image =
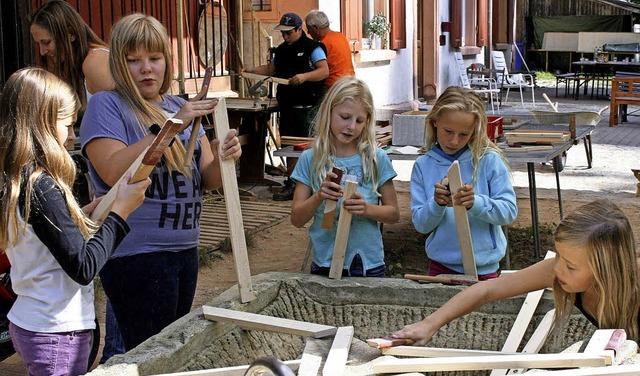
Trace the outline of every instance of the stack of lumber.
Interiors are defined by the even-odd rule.
[[[533,144],[538,145],[546,145],[561,144],[569,140],[570,136],[569,132],[559,131],[549,131],[527,130],[519,130],[515,131],[507,132],[504,134],[507,142],[510,145]]]
[[[378,121],[378,124],[376,125],[375,136],[378,147],[388,146],[392,139],[392,128],[388,121],[384,122]]]

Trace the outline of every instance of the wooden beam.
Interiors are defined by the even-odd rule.
[[[129,183],[135,183],[147,178],[153,170],[171,141],[182,126],[182,120],[172,118],[167,119],[160,132],[155,138],[151,145],[135,160],[129,168],[118,180],[111,188],[94,210],[91,216],[92,221],[100,222],[104,220],[110,211],[116,198],[119,185],[130,170],[132,173]]]
[[[241,72],[241,76],[244,78],[248,79],[252,79],[270,81],[283,85],[289,85],[289,80],[287,79],[270,76],[263,75],[252,73],[245,72]]]
[[[337,228],[332,258],[332,263],[330,269],[329,278],[337,279],[341,279],[344,266],[344,262],[349,235],[352,217],[352,214],[342,206],[340,210],[340,215]],[[356,191],[358,182],[351,180],[346,180],[344,194],[342,198],[343,201],[350,198]],[[348,175],[346,179],[351,179]]]
[[[301,358],[301,362],[298,371],[297,376],[317,376],[320,372],[324,356],[326,353],[326,349],[324,349],[324,344],[325,340],[322,340],[313,338],[309,338],[306,342]],[[318,350],[322,347],[322,351]]]
[[[350,348],[354,333],[354,327],[352,326],[338,328],[332,345],[324,365],[322,373],[323,376],[329,376],[344,375],[346,368],[346,364],[348,357]]]
[[[640,371],[638,369],[638,364],[628,364],[628,365],[588,368],[554,371],[536,371],[535,375],[538,376],[598,376],[602,375],[627,376],[636,376],[640,375]]]
[[[476,280],[478,279],[477,271],[473,247],[469,225],[469,221],[466,207],[459,205],[453,205],[455,219],[462,256],[463,267],[465,275],[472,277]],[[452,164],[447,173],[451,195],[453,196],[463,184],[460,172],[459,162],[456,159]]]
[[[555,309],[553,309],[547,312],[523,349],[522,353],[538,353],[541,348],[544,344],[552,328],[555,314]],[[521,368],[511,369],[505,374],[510,375],[519,375],[524,373],[527,369]]]
[[[426,358],[441,357],[460,357],[483,356],[510,355],[515,355],[518,353],[508,353],[499,351],[481,350],[458,349],[412,346],[393,346],[395,347],[382,348],[381,351],[383,355],[403,356],[410,357],[422,357]]]
[[[516,352],[533,316],[545,289],[541,289],[536,291],[528,293],[511,330],[502,348],[502,351],[509,352]],[[491,376],[506,375],[508,369],[495,369],[491,372]],[[545,259],[555,257],[555,253],[550,251],[545,255]]]
[[[437,371],[489,370],[499,368],[564,368],[587,367],[603,367],[611,364],[611,358],[607,355],[598,355],[578,353],[571,354],[529,354],[463,357],[419,358],[387,360],[373,365],[374,373],[430,372]]]
[[[337,328],[330,326],[282,318],[232,310],[208,306],[203,306],[204,317],[209,320],[220,322],[226,322],[235,324],[240,326],[244,329],[291,334],[306,337],[320,338],[335,335]]]
[[[236,273],[240,294],[240,299],[243,304],[256,298],[253,291],[244,229],[238,190],[235,162],[233,159],[222,160],[221,158],[217,158],[219,162],[229,226],[230,232],[230,237]],[[222,155],[222,141],[229,131],[229,124],[225,98],[220,98],[219,102],[214,109],[214,124],[216,137],[220,140],[219,146],[218,155]]]
[[[222,368],[191,371],[180,372],[163,374],[155,375],[158,376],[243,376],[246,374],[246,370],[251,366],[247,365],[242,365],[240,366],[226,367]],[[301,360],[298,359],[294,360],[283,361],[292,371],[296,371],[299,367],[301,363]]]

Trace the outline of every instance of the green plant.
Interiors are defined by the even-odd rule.
[[[373,34],[379,36],[383,41],[386,40],[386,36],[390,29],[390,24],[387,20],[386,16],[382,12],[378,12],[370,21],[365,22],[363,25],[363,31],[368,31],[369,35]]]

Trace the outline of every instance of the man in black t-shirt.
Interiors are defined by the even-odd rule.
[[[275,29],[281,31],[284,41],[275,50],[272,61],[265,65],[245,69],[246,72],[289,79],[289,85],[278,85],[276,96],[280,109],[279,126],[280,134],[287,136],[306,137],[313,136],[313,119],[324,94],[324,82],[329,73],[326,57],[326,50],[323,44],[307,37],[302,28],[302,20],[296,13],[285,13]],[[281,192],[274,194],[274,200],[281,201],[292,200],[295,184],[288,178],[285,182],[285,186]],[[293,170],[296,159],[288,158],[287,163],[288,176]]]

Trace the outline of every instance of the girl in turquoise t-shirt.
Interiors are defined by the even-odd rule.
[[[386,153],[376,147],[375,134],[375,120],[372,95],[366,84],[355,77],[345,76],[335,83],[325,97],[320,107],[315,124],[316,139],[312,148],[303,152],[292,175],[296,185],[292,206],[291,221],[297,227],[301,227],[314,218],[308,232],[314,248],[311,274],[329,275],[339,215],[334,218],[334,224],[330,230],[321,227],[326,200],[337,201],[337,214],[342,206],[353,215],[345,257],[343,275],[383,277],[385,269],[382,236],[377,223],[396,223],[399,219],[399,211],[393,180],[396,174]],[[350,197],[343,197],[342,185],[330,181],[339,176],[331,171],[334,166],[343,170],[343,177],[350,175],[358,180],[357,191]]]

